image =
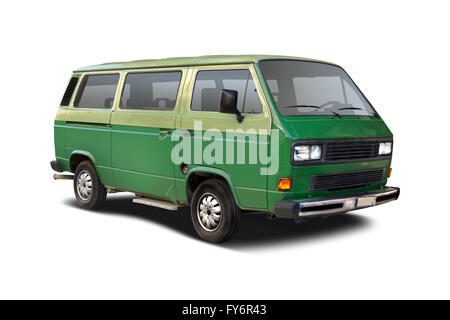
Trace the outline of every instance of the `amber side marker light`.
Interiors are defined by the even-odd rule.
[[[389,168],[388,174],[388,178],[390,178],[392,172],[392,168]]]
[[[278,184],[278,190],[281,191],[289,191],[291,189],[292,183],[292,178],[280,178]]]

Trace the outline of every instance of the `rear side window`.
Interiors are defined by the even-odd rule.
[[[172,110],[175,108],[182,72],[180,71],[176,71],[174,72],[161,72],[139,73],[129,73],[126,78],[120,102],[120,109],[126,109],[153,110]]]
[[[256,89],[254,80],[248,70],[208,70],[206,71],[200,71],[197,73],[191,105],[191,110],[198,111],[206,111],[219,112],[221,89],[237,90],[238,94],[237,109],[243,113],[262,113],[262,106]]]
[[[103,75],[89,75],[84,77],[81,83],[74,103],[74,107],[85,108],[103,108],[108,109],[112,107],[120,75],[118,74],[107,74]]]
[[[79,77],[72,77],[71,80],[70,80],[65,92],[60,105],[63,106],[68,106],[72,97],[73,93],[78,82]]]

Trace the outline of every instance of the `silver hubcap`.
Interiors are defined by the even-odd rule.
[[[78,176],[77,183],[77,191],[79,196],[82,200],[87,201],[91,198],[93,189],[92,179],[89,173],[85,170],[82,170]]]
[[[205,194],[199,199],[197,207],[197,215],[200,225],[207,231],[212,232],[218,229],[222,221],[222,212],[220,203],[217,199],[213,194],[208,193]]]

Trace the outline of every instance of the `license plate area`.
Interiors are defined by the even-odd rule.
[[[363,207],[374,206],[376,203],[376,197],[372,196],[369,196],[365,197],[361,197],[357,198],[357,207],[359,208]]]

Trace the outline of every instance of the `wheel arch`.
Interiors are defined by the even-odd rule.
[[[224,181],[228,186],[231,192],[237,206],[240,207],[240,203],[236,193],[236,191],[231,178],[227,173],[219,169],[207,167],[196,167],[190,170],[186,182],[186,194],[188,203],[190,203],[192,198],[193,193],[200,183],[209,179],[214,178]]]
[[[95,159],[93,155],[89,152],[81,150],[73,150],[71,154],[69,160],[69,164],[71,172],[75,172],[76,168],[81,162],[86,160],[90,160],[94,166],[95,168]]]

